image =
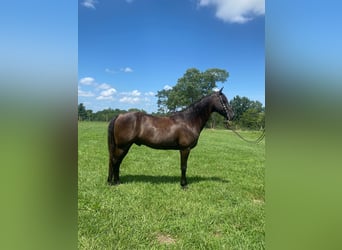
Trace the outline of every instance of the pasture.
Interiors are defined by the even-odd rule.
[[[146,147],[133,145],[128,154],[123,161],[120,170],[121,186],[107,186],[108,165],[107,128],[108,123],[96,122],[79,122],[78,127],[78,248],[83,249],[265,249],[265,192],[264,188],[265,162],[265,145],[264,141],[257,145],[246,143],[228,130],[206,130],[202,131],[198,144],[190,153],[187,172],[188,190],[182,190],[180,186],[180,158],[178,150],[157,150]],[[240,132],[250,139],[258,137],[260,133],[248,132]]]

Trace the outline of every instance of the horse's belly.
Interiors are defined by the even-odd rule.
[[[159,149],[178,149],[180,148],[179,143],[175,140],[169,139],[168,141],[166,138],[162,139],[158,138],[149,138],[149,140],[145,140],[139,139],[136,144],[139,145],[145,145],[152,148]]]
[[[142,137],[137,141],[138,146],[142,144],[156,149],[176,149],[189,148],[193,148],[197,143],[197,138],[194,137],[189,135],[185,136],[183,135],[181,136],[173,134],[172,136],[171,134],[165,135],[161,135],[157,133],[155,133],[155,134],[147,136]]]

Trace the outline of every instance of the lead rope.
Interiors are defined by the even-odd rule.
[[[243,137],[234,129],[233,128],[228,120],[226,122],[226,128],[231,130],[232,131],[240,138],[246,142],[256,144],[260,143],[264,138],[265,136],[265,129],[263,129],[262,134],[255,140],[248,140]]]
[[[243,137],[234,129],[233,129],[232,125],[231,125],[229,120],[228,120],[224,123],[226,123],[226,128],[231,130],[232,131],[240,138],[246,142],[256,144],[260,143],[264,138],[265,136],[265,127],[262,132],[262,133],[257,139],[252,141],[253,140],[248,140]],[[221,95],[219,95],[219,99],[227,115],[227,118],[230,119],[227,106],[225,105],[222,99]]]

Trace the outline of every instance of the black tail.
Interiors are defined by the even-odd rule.
[[[114,129],[115,120],[118,118],[116,117],[114,117],[110,122],[108,126],[108,149],[110,153],[113,152],[113,151],[115,147]]]

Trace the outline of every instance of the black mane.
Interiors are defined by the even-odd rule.
[[[206,109],[208,104],[208,100],[214,95],[218,93],[214,92],[210,94],[205,96],[193,103],[183,109],[183,110],[172,113],[171,114],[170,116],[189,116],[191,119],[193,116],[197,116],[202,114],[205,109]]]

